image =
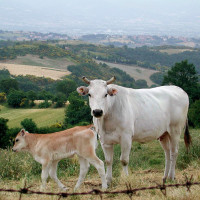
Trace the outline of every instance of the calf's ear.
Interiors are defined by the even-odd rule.
[[[20,134],[22,135],[20,136],[25,136],[26,131],[24,130],[26,129],[21,129]]]
[[[115,88],[109,88],[108,90],[108,94],[111,96],[113,96],[117,94],[118,92],[119,91]]]
[[[78,86],[77,91],[79,94],[84,96],[84,95],[88,94],[89,90],[87,87],[83,86],[80,87],[79,88]]]

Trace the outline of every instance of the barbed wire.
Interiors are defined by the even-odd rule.
[[[159,190],[161,191],[163,195],[167,196],[167,188],[173,188],[186,187],[188,192],[190,192],[191,186],[196,185],[200,185],[200,182],[193,182],[193,174],[189,179],[188,176],[185,176],[185,182],[183,183],[171,184],[167,184],[164,182],[161,184],[156,183],[156,186],[144,187],[136,188],[132,188],[131,184],[130,183],[126,183],[126,190],[107,191],[103,191],[98,189],[92,189],[91,191],[85,192],[75,192],[71,193],[63,192],[53,193],[55,192],[49,192],[35,191],[30,189],[31,187],[32,186],[26,187],[26,182],[24,186],[24,187],[17,190],[15,189],[8,189],[0,188],[0,192],[7,192],[14,193],[18,193],[20,194],[19,199],[20,200],[22,199],[22,195],[25,194],[34,194],[41,195],[58,196],[58,199],[70,197],[69,196],[91,195],[97,195],[101,198],[99,199],[103,199],[103,195],[110,194],[124,194],[128,195],[131,200],[132,198],[132,196],[137,194],[136,193],[136,192],[148,190]]]

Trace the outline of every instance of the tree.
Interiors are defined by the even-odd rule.
[[[175,63],[175,65],[168,71],[167,75],[164,76],[164,79],[162,85],[168,84],[172,84],[180,87],[187,93],[192,101],[193,101],[199,98],[200,92],[200,88],[198,82],[198,78],[197,73],[193,64],[189,64],[187,60],[185,60],[180,63]]]
[[[2,103],[6,101],[6,95],[3,91],[1,94],[0,92],[0,103]]]
[[[55,102],[56,102],[55,106],[56,108],[61,107],[63,107],[67,99],[65,94],[64,96],[64,94],[59,92],[59,93],[56,94],[53,100]]]
[[[142,79],[138,79],[135,83],[136,87],[139,88],[148,88],[147,81]]]
[[[10,74],[8,70],[7,69],[4,69],[0,70],[0,81],[6,79],[10,78]]]
[[[82,123],[84,122],[91,123],[91,119],[92,120],[90,108],[87,101],[84,98],[84,97],[78,95],[78,94],[76,91],[71,93],[68,99],[70,104],[67,107],[65,113],[65,123],[68,128],[71,124],[73,126],[82,122]]]
[[[69,79],[64,79],[66,80],[60,81],[58,82],[56,86],[56,89],[57,91],[62,93],[66,95],[66,97],[68,97],[70,93],[76,90],[77,86],[75,82]]]
[[[193,126],[200,128],[200,100],[196,100],[191,106],[189,110],[189,118],[190,124],[191,122]]]
[[[31,90],[27,92],[27,97],[31,102],[31,106],[32,106],[36,105],[34,104],[34,100],[38,99],[37,98],[37,93],[34,91]]]
[[[13,79],[12,79],[8,78],[10,79],[5,79],[0,81],[0,90],[6,93],[7,95],[11,89],[19,90],[18,89],[18,84],[17,80]]]
[[[22,127],[27,131],[31,133],[33,133],[37,132],[37,126],[35,122],[30,118],[27,118],[22,121],[21,122]]]
[[[15,108],[20,107],[20,105],[22,101],[26,96],[25,95],[22,91],[15,90],[11,90],[7,97],[7,102],[9,106],[11,106]]]
[[[5,140],[6,136],[6,132],[8,131],[8,126],[7,125],[8,119],[0,118],[0,148],[3,148],[7,145]]]

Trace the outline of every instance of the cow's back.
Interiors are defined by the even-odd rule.
[[[184,124],[187,117],[187,114],[189,103],[188,95],[180,88],[176,86],[164,86],[148,89],[134,89],[126,88],[118,86],[118,94],[115,100],[116,102],[114,106],[113,113],[113,123],[116,119],[117,121],[116,125],[124,128],[124,132],[129,131],[133,131],[133,137],[136,141],[145,142],[160,137],[165,131],[169,131],[171,125],[180,123]],[[117,111],[114,110],[117,109]]]

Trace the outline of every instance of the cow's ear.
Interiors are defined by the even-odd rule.
[[[89,90],[87,87],[83,86],[80,87],[79,88],[78,86],[77,91],[79,94],[84,96],[84,95],[88,94]]]
[[[26,132],[25,129],[21,129],[20,134],[20,135],[24,137]]]
[[[108,90],[108,94],[111,96],[113,96],[117,94],[118,92],[119,91],[115,88],[109,88]]]

